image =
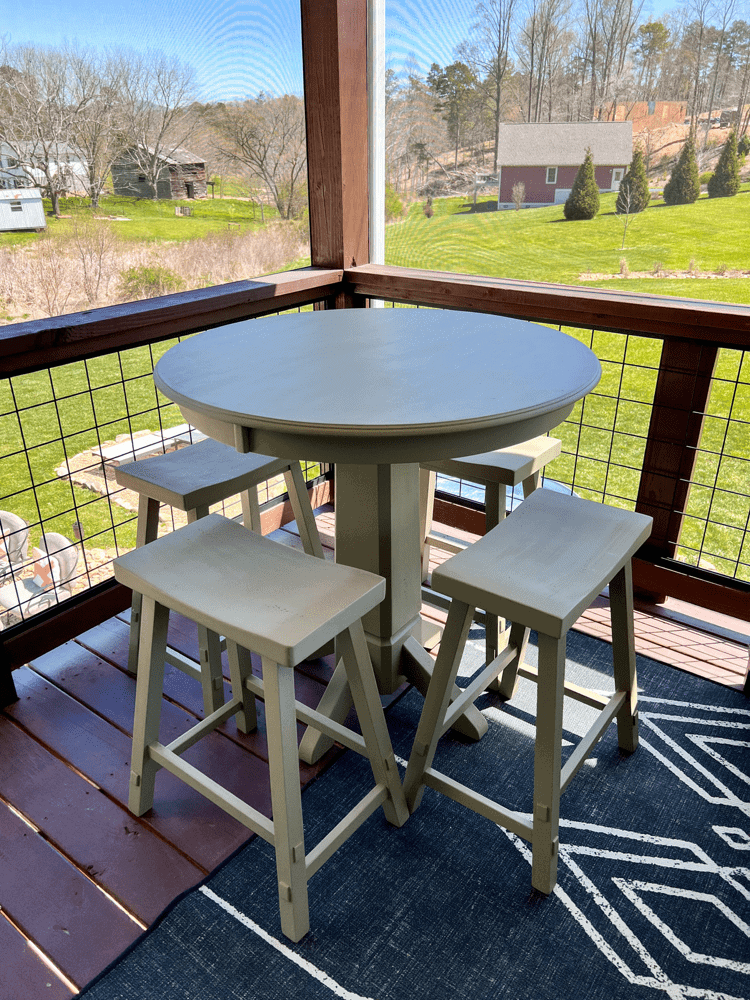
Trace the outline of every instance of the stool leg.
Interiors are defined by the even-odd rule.
[[[169,610],[148,597],[143,597],[133,734],[129,796],[129,809],[134,814],[140,816],[152,807],[155,777],[158,767],[149,757],[148,746],[158,741]]]
[[[615,686],[617,691],[624,691],[629,695],[617,716],[618,742],[620,749],[626,752],[633,752],[638,746],[638,697],[634,640],[634,630],[631,562],[628,560],[611,582],[609,588],[612,623],[612,642]]]
[[[426,537],[431,530],[434,514],[434,500],[436,485],[436,475],[434,471],[420,469],[420,529],[422,582],[426,581],[429,574],[430,546],[426,541]]]
[[[442,726],[474,613],[474,608],[454,599],[451,603],[436,662],[425,698],[425,702],[409,759],[404,784],[404,792],[410,813],[417,809],[421,801],[424,789],[424,772],[431,767],[437,745],[442,733]]]
[[[506,515],[506,485],[494,483],[486,483],[485,491],[486,533],[496,527]],[[489,664],[498,654],[500,650],[500,640],[506,629],[506,622],[504,618],[495,616],[485,611],[486,651],[486,663]]]
[[[224,689],[221,656],[221,643],[219,635],[198,623],[198,642],[200,665],[200,678],[203,694],[204,712],[206,716],[218,709],[224,704]],[[191,524],[209,513],[208,506],[200,506],[187,512],[187,522]]]
[[[524,660],[529,637],[530,630],[519,623],[513,623],[510,630],[509,647],[516,647],[517,653],[498,678],[488,685],[488,690],[497,692],[505,700],[512,699],[517,689],[518,671]]]
[[[236,713],[236,721],[238,729],[243,733],[249,733],[257,729],[257,713],[254,694],[245,687],[244,680],[252,674],[252,666],[250,652],[228,639],[227,644],[227,649],[233,697],[243,699],[243,708]]]
[[[539,643],[536,730],[535,745],[532,849],[532,886],[545,894],[552,893],[557,877],[562,728],[566,637],[558,639],[539,633],[538,638]]]
[[[306,483],[302,474],[300,462],[294,462],[284,473],[285,482],[305,552],[324,560],[324,554],[308,493]]]
[[[337,658],[336,667],[317,707],[319,713],[340,723],[344,722],[353,702],[346,671],[341,660]],[[310,725],[305,730],[299,746],[299,759],[308,764],[314,764],[334,745],[334,739]]]
[[[524,498],[528,498],[532,492],[540,486],[541,480],[541,470],[538,470],[522,481]]]
[[[138,507],[136,547],[143,546],[157,538],[158,531],[159,501],[140,493]],[[131,675],[135,675],[137,670],[142,601],[139,593],[133,592],[131,606],[131,620],[127,670]]]
[[[269,658],[262,658],[274,832],[281,924],[283,933],[296,943],[309,931],[309,917],[304,839],[297,743],[294,680],[293,669],[278,665]]]
[[[384,784],[391,795],[383,804],[384,815],[390,823],[399,827],[404,824],[409,815],[386,724],[361,620],[357,621],[337,638],[337,648],[341,653],[376,784]]]
[[[241,500],[243,516],[243,525],[252,531],[262,535],[260,511],[258,499],[258,489],[257,485],[252,485],[248,490],[241,492]]]

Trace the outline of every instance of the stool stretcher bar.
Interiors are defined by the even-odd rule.
[[[347,839],[356,830],[388,799],[389,795],[387,788],[384,784],[378,784],[364,797],[358,803],[318,844],[315,848],[306,854],[306,871],[308,880],[334,853]]]
[[[561,769],[560,786],[560,793],[562,794],[617,713],[623,706],[629,694],[623,691],[615,693],[609,701],[606,707],[597,717],[593,724],[577,745]]]
[[[441,730],[441,736],[449,729],[461,714],[469,703],[473,703],[477,696],[487,688],[488,683],[497,677],[500,673],[517,655],[517,649],[513,647],[507,647],[476,677],[466,689],[462,690],[462,695],[452,701],[446,714]]]
[[[603,709],[608,706],[609,696],[603,695],[575,684],[566,680],[564,684],[564,694],[569,697],[597,709]],[[532,666],[525,663],[518,668],[518,674],[525,678],[538,683],[538,670]]]
[[[368,757],[366,744],[363,738],[329,718],[308,707],[295,699],[296,715],[301,722],[313,726],[318,730],[326,734],[343,745],[363,756]],[[249,676],[244,679],[244,687],[263,700],[265,698],[263,681],[255,676]]]
[[[207,798],[272,845],[274,845],[274,824],[258,811],[211,779],[162,745],[152,743],[147,750],[147,755],[161,767],[165,768]]]
[[[525,821],[520,813],[502,808],[496,803],[435,769],[429,768],[422,774],[425,784],[460,804],[470,808],[485,817],[525,839],[530,841],[532,836],[532,827]]]
[[[176,755],[180,755],[204,736],[209,733],[236,713],[242,706],[242,701],[236,697],[232,699],[167,745],[166,750]]]

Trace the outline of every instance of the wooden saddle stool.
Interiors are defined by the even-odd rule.
[[[207,515],[211,506],[240,493],[244,525],[260,535],[261,527],[257,486],[274,476],[283,474],[304,549],[309,554],[323,558],[322,546],[299,462],[250,453],[240,454],[230,447],[211,439],[205,440],[172,452],[136,461],[117,468],[116,478],[119,485],[138,493],[137,547],[155,541],[158,532],[160,503],[187,512],[188,524]],[[176,651],[168,648],[166,661],[202,683],[205,714],[213,713],[224,701],[221,660],[222,640],[214,633],[199,624],[198,631],[200,667]],[[136,673],[141,614],[141,596],[135,590],[132,598],[128,672]]]
[[[540,436],[511,447],[461,458],[433,461],[421,464],[421,479],[420,483],[423,549],[422,560],[422,580],[428,577],[430,545],[434,545],[451,553],[460,553],[467,544],[442,534],[436,534],[431,531],[433,516],[436,475],[439,473],[485,486],[486,532],[491,531],[506,515],[506,488],[513,489],[522,483],[524,499],[540,486],[542,471],[545,465],[561,454],[561,440],[548,436]],[[497,656],[506,626],[504,619],[487,615],[486,620],[486,653],[487,663]]]
[[[360,618],[382,601],[386,587],[383,577],[315,558],[252,533],[231,520],[212,514],[114,560],[116,578],[143,596],[129,799],[130,811],[140,816],[153,805],[156,771],[167,769],[275,846],[282,931],[296,942],[309,930],[307,881],[342,843],[381,805],[388,820],[399,827],[408,814]],[[168,616],[171,608],[226,637],[233,698],[167,746],[158,742]],[[305,853],[297,741],[297,717],[369,758],[376,784],[312,852]],[[273,822],[179,756],[233,715],[244,733],[256,728],[255,695],[265,700]],[[295,701],[293,667],[334,638],[346,671],[362,731],[362,736]],[[263,679],[252,675],[250,650],[261,655]]]
[[[416,810],[426,784],[532,843],[532,886],[549,894],[556,883],[560,796],[610,723],[616,717],[619,747],[627,753],[634,751],[638,741],[637,702],[632,595],[631,557],[651,533],[651,517],[540,488],[488,534],[434,571],[432,586],[453,599],[408,765],[404,786],[409,809]],[[538,683],[532,820],[489,799],[431,767],[438,741],[464,708],[486,688],[497,689],[503,698],[512,699],[519,674]],[[611,604],[615,693],[608,697],[565,682],[566,632],[608,583]],[[458,698],[449,702],[475,608],[512,620],[509,645],[495,660],[483,668]],[[563,695],[578,699],[601,712],[561,769]],[[538,671],[523,663],[530,628],[538,632]]]

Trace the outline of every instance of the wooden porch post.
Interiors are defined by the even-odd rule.
[[[645,560],[657,560],[661,557],[671,557],[675,554],[702,432],[704,414],[718,351],[717,346],[686,339],[666,339],[664,343],[655,392],[636,510],[652,516],[654,520],[652,534],[638,555]],[[666,595],[649,589],[641,579],[636,590],[640,596],[657,603],[665,601]]]
[[[307,143],[311,260],[313,265],[341,268],[369,263],[367,44],[367,0],[301,0],[302,41]],[[364,298],[339,293],[335,301],[336,308],[367,304]]]

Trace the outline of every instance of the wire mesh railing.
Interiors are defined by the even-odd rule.
[[[178,407],[158,392],[152,378],[157,359],[182,338],[177,337],[0,380],[0,628],[9,628],[112,577],[112,559],[136,545],[137,495],[118,486],[115,473],[120,464],[190,445],[204,437],[185,423]],[[282,474],[259,486],[260,507],[278,502],[287,492]],[[160,512],[160,532],[170,531],[185,522],[185,514],[162,505]],[[242,516],[239,495],[214,508],[231,517]],[[303,462],[303,472],[309,483],[327,472],[318,462]]]
[[[681,531],[677,544],[676,557],[693,566],[716,572],[750,583],[750,352],[723,348],[719,354],[712,378],[708,401],[702,417],[702,424]]]

